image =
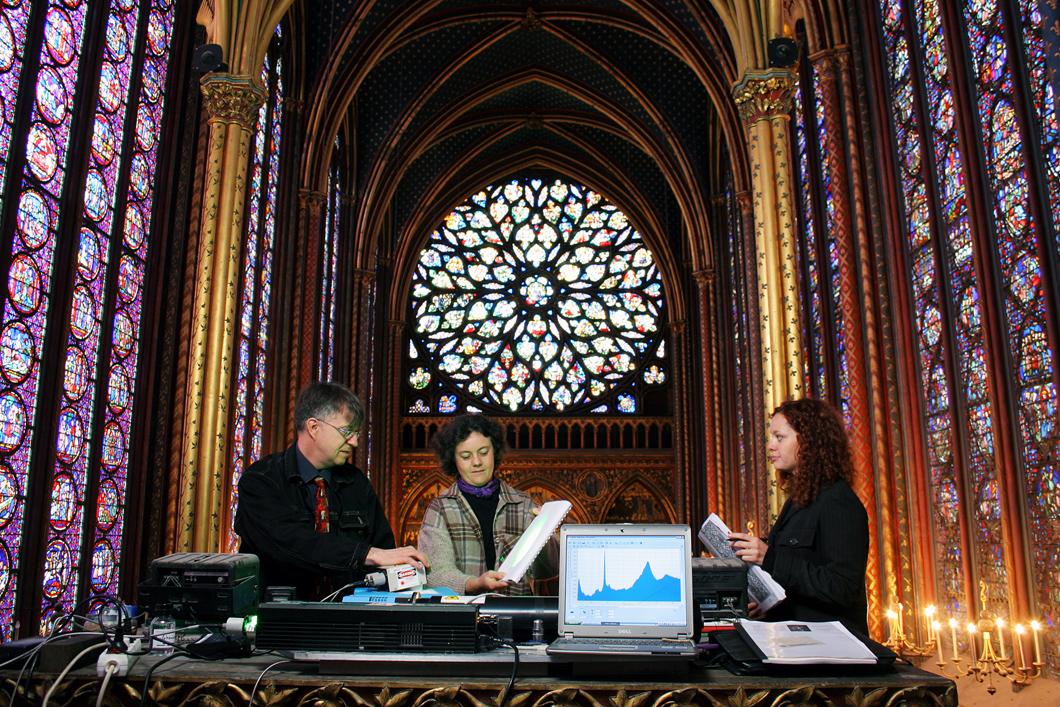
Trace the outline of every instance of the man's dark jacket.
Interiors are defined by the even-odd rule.
[[[815,500],[806,507],[797,506],[789,499],[784,506],[768,538],[768,550],[761,566],[786,590],[787,598],[767,613],[767,620],[840,621],[849,628],[867,636],[867,608],[865,582],[869,540],[867,514],[860,500],[845,481],[840,480],[820,490]]]
[[[240,552],[256,554],[260,558],[262,587],[282,585],[296,586],[298,599],[317,599],[362,576],[365,557],[371,548],[391,549],[395,547],[394,537],[383,509],[366,476],[351,464],[332,468],[329,494],[330,532],[317,533],[314,526],[315,486],[304,482],[299,471],[294,444],[283,452],[271,455],[252,464],[239,480],[239,501],[234,527],[241,539]]]

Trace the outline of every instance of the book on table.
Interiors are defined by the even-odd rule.
[[[799,621],[766,622],[746,620],[740,620],[737,624],[737,631],[760,657],[764,663],[787,665],[822,664],[877,664],[878,656],[863,642],[838,621],[819,622]]]

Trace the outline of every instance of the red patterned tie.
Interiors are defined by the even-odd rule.
[[[316,485],[315,522],[315,530],[319,533],[325,533],[329,532],[329,518],[327,488],[324,478],[318,476],[313,480]]]

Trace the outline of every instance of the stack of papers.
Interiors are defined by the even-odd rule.
[[[826,622],[805,622],[799,621],[765,622],[743,620],[739,622],[738,628],[747,640],[759,649],[764,656],[763,662],[774,664],[877,664],[877,658],[867,646],[838,621]]]

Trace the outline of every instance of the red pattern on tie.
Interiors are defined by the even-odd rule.
[[[329,518],[327,488],[324,478],[318,476],[313,480],[316,485],[316,492],[314,516],[315,518],[315,530],[319,533],[325,533],[329,532]]]

